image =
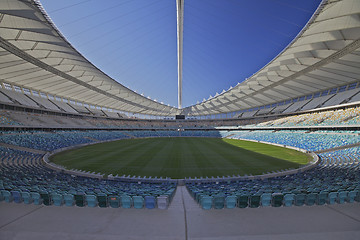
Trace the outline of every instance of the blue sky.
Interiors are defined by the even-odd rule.
[[[54,23],[73,46],[96,66],[120,83],[136,92],[173,106],[177,106],[177,77],[176,10],[175,0],[93,0],[41,0],[42,4]],[[183,80],[183,107],[189,106],[229,89],[252,75],[265,65],[287,46],[308,21],[319,4],[319,0],[185,0],[184,25]]]

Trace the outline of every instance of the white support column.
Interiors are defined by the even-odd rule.
[[[177,46],[178,66],[178,108],[182,110],[182,73],[183,53],[183,31],[184,11],[184,0],[176,0],[177,10]]]

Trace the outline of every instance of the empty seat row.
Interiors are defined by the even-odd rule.
[[[250,208],[266,207],[270,206],[275,207],[279,207],[283,206],[287,207],[294,206],[299,206],[308,205],[306,206],[330,204],[331,205],[337,203],[342,204],[346,202],[351,203],[355,201],[360,202],[360,190],[354,190],[350,191],[328,192],[325,191],[318,193],[313,192],[311,193],[300,193],[296,194],[292,193],[267,193],[251,195],[229,195],[231,196],[217,195],[212,196],[200,194],[196,199],[203,209],[209,209],[236,208],[234,207],[243,208],[251,207]]]
[[[82,207],[86,206],[91,207],[99,207],[104,208],[108,207],[117,208],[121,207],[124,208],[131,208],[131,207],[139,209],[143,208],[152,209],[156,208],[163,209],[167,209],[169,204],[169,196],[164,195],[155,197],[156,196],[146,196],[112,195],[100,194],[96,195],[88,194],[73,194],[69,193],[65,194],[58,193],[36,192],[28,192],[0,190],[0,201],[20,203],[40,205],[42,204],[47,206],[51,205],[58,206],[75,206]]]

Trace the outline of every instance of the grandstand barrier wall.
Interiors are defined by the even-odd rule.
[[[304,166],[300,168],[281,171],[259,175],[231,176],[225,176],[218,178],[213,177],[197,178],[174,179],[168,178],[137,177],[121,176],[122,177],[116,176],[108,175],[97,173],[91,173],[83,171],[75,170],[69,170],[64,167],[51,162],[50,162],[49,158],[54,155],[61,152],[69,150],[77,149],[82,147],[96,144],[100,143],[111,142],[116,141],[121,139],[113,139],[111,140],[94,142],[92,143],[88,143],[71,146],[54,150],[55,151],[47,152],[43,157],[43,162],[47,167],[57,171],[61,171],[73,175],[84,176],[93,178],[104,179],[114,179],[123,181],[134,182],[152,182],[156,183],[161,182],[176,182],[180,186],[182,186],[189,182],[223,182],[241,180],[263,179],[282,176],[295,174],[301,172],[312,169],[318,165],[320,161],[318,155],[313,152],[310,152],[303,149],[285,145],[261,141],[252,140],[244,139],[238,139],[241,140],[262,143],[286,148],[291,149],[305,153],[311,155],[312,159],[309,163]]]

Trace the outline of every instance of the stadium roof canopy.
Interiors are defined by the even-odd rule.
[[[186,114],[195,116],[227,113],[274,103],[358,81],[360,74],[360,0],[333,0],[323,1],[308,23],[293,41],[283,51],[264,67],[245,81],[215,97],[201,103],[186,108],[182,110],[162,104],[138,94],[118,83],[92,64],[75,49],[71,45],[57,29],[42,8],[40,2],[33,0],[1,0],[0,8],[0,81],[26,88],[92,105],[129,112],[149,115],[172,116],[182,111]]]

